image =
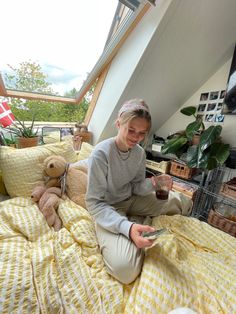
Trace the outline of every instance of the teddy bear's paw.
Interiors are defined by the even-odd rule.
[[[55,221],[55,222],[53,226],[54,230],[57,232],[61,229],[63,225],[62,226],[62,222],[60,218],[58,217]]]
[[[80,206],[84,208],[86,208],[85,197],[82,195],[78,196],[74,196],[70,198],[73,202]]]

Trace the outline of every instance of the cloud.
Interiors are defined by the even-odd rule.
[[[67,92],[75,88],[79,90],[83,83],[86,78],[87,74],[83,75],[68,71],[67,69],[49,64],[44,64],[42,67],[43,72],[47,74],[47,81],[52,84],[51,86],[53,89],[55,91],[62,95],[64,95],[66,91]]]
[[[68,86],[75,84],[79,88],[86,77],[96,63],[102,52],[105,44],[118,2],[117,0],[93,0],[89,1],[79,0],[34,0],[9,0],[7,1],[1,1],[1,12],[11,12],[11,16],[4,14],[1,15],[0,24],[1,29],[7,29],[7,31],[1,33],[1,43],[2,41],[0,64],[0,71],[6,68],[5,64],[10,64],[16,66],[21,62],[26,61],[30,59],[44,67],[46,73],[50,79],[54,80],[54,85],[60,84],[59,88],[61,89],[63,85]]]
[[[81,76],[81,74],[74,73],[64,68],[56,66],[49,64],[45,64],[41,66],[44,73],[48,73],[47,74],[49,81],[53,81],[55,83],[64,83],[72,80]]]

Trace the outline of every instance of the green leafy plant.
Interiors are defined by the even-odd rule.
[[[205,126],[201,118],[198,117],[196,113],[197,109],[197,108],[193,106],[190,106],[188,107],[183,108],[179,111],[183,114],[189,116],[193,116],[195,119],[195,121],[194,121],[189,124],[188,125],[185,130],[186,136],[189,140],[191,140],[194,134],[201,134],[201,132],[205,130]]]
[[[37,137],[38,135],[38,128],[35,130],[34,128],[35,116],[33,116],[31,124],[28,126],[26,125],[24,121],[20,121],[19,119],[15,117],[15,118],[18,123],[19,124],[13,123],[13,127],[9,127],[10,132],[14,134],[17,137],[23,137],[28,138]]]
[[[10,133],[9,135],[9,132],[3,132],[5,131],[4,128],[0,128],[1,129],[0,132],[0,145],[8,146],[12,146],[16,145],[16,141],[17,142],[15,137],[11,135],[13,134]]]
[[[4,138],[5,145],[9,146],[12,145],[16,144],[16,142],[17,142],[15,138]]]
[[[195,117],[195,121],[187,125],[185,131],[168,140],[162,147],[161,152],[165,154],[171,153],[176,155],[180,160],[185,152],[185,161],[188,167],[193,168],[198,168],[204,170],[211,170],[219,166],[224,164],[230,153],[230,148],[229,144],[224,144],[220,136],[223,127],[219,125],[211,126],[206,129],[204,124],[203,124],[202,120],[198,119],[196,115],[196,107],[186,107],[181,109],[181,113],[189,116],[193,115]],[[195,134],[199,134],[200,137],[198,145],[192,145],[192,139]]]

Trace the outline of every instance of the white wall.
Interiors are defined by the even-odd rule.
[[[116,130],[114,124],[121,104],[126,100],[132,98],[137,97],[137,94],[133,94],[128,99],[123,94],[127,86],[130,81],[135,70],[143,55],[145,50],[163,17],[165,14],[172,0],[159,0],[157,7],[160,10],[150,10],[150,15],[143,17],[142,22],[138,24],[133,32],[129,36],[125,43],[119,50],[111,65],[95,107],[92,117],[89,124],[89,129],[93,134],[93,145],[104,139],[116,135]]]
[[[125,100],[133,98],[143,98],[149,104],[153,122],[152,133],[158,128],[161,135],[165,137],[170,133],[185,128],[186,124],[191,121],[176,111],[183,105],[198,105],[200,95],[202,91],[220,90],[225,88],[228,75],[229,65],[223,65],[231,58],[235,44],[235,37],[236,21],[235,17],[236,5],[236,0],[227,0],[227,6],[223,0],[200,0],[196,1],[180,0],[158,0],[157,5],[150,8],[129,36],[114,58],[105,81],[88,127],[93,134],[93,144],[116,134],[114,123],[120,106]],[[226,116],[224,125],[228,125],[224,129],[223,136],[228,136],[230,143],[235,145],[232,126],[235,117]],[[220,73],[214,73],[219,69]]]
[[[200,89],[196,92],[182,105],[180,109],[187,106],[198,106],[200,98],[201,93],[213,91],[224,90],[226,86],[232,59],[231,57],[215,74],[211,76],[211,78],[207,82],[202,85]],[[180,113],[179,109],[175,114],[170,117],[155,133],[159,136],[166,138],[169,134],[174,133],[179,130],[184,130],[187,124],[193,121],[193,117],[188,117]],[[236,147],[236,130],[235,126],[236,120],[236,115],[225,115],[224,122],[219,124],[223,127],[222,133],[222,137],[225,143],[229,143],[232,147]],[[204,122],[207,128],[211,123]]]

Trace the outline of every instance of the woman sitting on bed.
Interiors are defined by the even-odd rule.
[[[184,206],[187,212],[191,206],[191,201],[187,200],[183,206],[183,200],[179,200],[176,194],[170,196],[168,201],[158,200],[155,195],[155,186],[160,178],[164,176],[171,181],[171,177],[167,175],[155,176],[151,178],[145,178],[146,155],[144,149],[138,144],[147,137],[151,126],[151,117],[147,104],[142,100],[134,99],[124,103],[119,112],[116,124],[118,131],[117,136],[100,142],[95,148],[89,160],[88,187],[86,198],[87,207],[89,211],[93,216],[96,222],[96,231],[99,244],[107,270],[110,274],[122,283],[128,284],[135,280],[141,270],[144,256],[144,252],[143,248],[150,247],[154,241],[143,237],[141,233],[154,231],[154,229],[148,225],[143,224],[145,217],[149,216],[153,217],[171,211],[171,214],[180,214]],[[138,216],[135,220],[133,216]]]

